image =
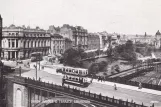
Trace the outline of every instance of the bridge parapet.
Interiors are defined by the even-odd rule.
[[[75,97],[77,98],[90,100],[91,102],[98,105],[102,105],[102,107],[111,107],[108,105],[113,105],[117,107],[119,106],[120,107],[148,107],[141,104],[137,104],[134,102],[128,102],[128,100],[126,101],[124,101],[120,99],[111,98],[107,96],[104,96],[100,94],[97,94],[89,92],[79,90],[79,89],[67,87],[54,84],[42,82],[43,81],[38,81],[28,78],[19,77],[15,77],[16,79],[18,78],[22,78],[18,80],[20,82],[21,79],[24,85],[25,83],[27,86],[28,87],[33,86],[31,87],[35,86],[36,87],[48,89],[59,92],[66,94],[69,94],[67,95]],[[22,80],[23,79],[25,80]]]

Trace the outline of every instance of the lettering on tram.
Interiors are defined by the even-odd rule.
[[[63,67],[62,70],[62,72],[64,75],[62,80],[62,84],[70,84],[80,86],[86,87],[90,85],[89,84],[92,82],[87,78],[88,72],[88,71],[89,70],[80,68],[68,67]]]

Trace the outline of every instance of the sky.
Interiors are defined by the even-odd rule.
[[[39,26],[39,27],[47,30],[50,25],[58,26],[62,26],[64,24],[68,24],[74,26],[82,26],[90,32],[97,32],[106,31],[110,33],[114,32],[124,34],[143,34],[146,32],[153,35],[159,30],[161,31],[161,0],[0,0],[0,13],[3,18],[3,26],[8,26],[14,24],[17,26],[22,26],[22,25],[34,27]]]

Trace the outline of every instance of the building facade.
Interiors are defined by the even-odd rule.
[[[58,34],[53,34],[55,35],[51,35],[51,54],[54,55],[63,54],[65,50],[65,39],[63,38],[64,37]]]
[[[88,34],[87,30],[80,26],[77,26],[72,28],[73,32],[74,44],[75,47],[78,47],[81,43],[81,47],[85,50],[89,49],[88,48],[88,42],[87,41],[88,37],[87,33]]]
[[[36,52],[42,52],[43,55],[47,55],[49,54],[50,46],[50,34],[48,33],[44,30],[37,27],[34,29],[32,29],[29,27],[26,28],[25,26],[21,27],[16,27],[15,25],[11,25],[11,26],[3,28],[3,32],[2,47],[2,53],[1,53],[3,58],[8,59],[23,59],[30,58],[31,53]]]
[[[69,38],[72,42],[72,46],[74,47],[78,47],[79,44],[81,44],[81,47],[86,50],[88,47],[87,38],[87,34],[88,34],[87,30],[80,26],[78,26],[74,27],[67,24],[64,24],[60,29],[60,33],[58,34],[60,34],[65,38]]]
[[[158,30],[155,35],[155,48],[159,49],[160,47],[161,49],[161,34],[159,30]]]
[[[100,49],[100,39],[98,34],[96,33],[88,33],[88,50],[99,49]]]

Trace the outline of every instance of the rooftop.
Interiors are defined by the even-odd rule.
[[[55,34],[50,36],[53,37],[54,39],[54,37],[58,38],[62,38],[64,37],[59,34]]]

